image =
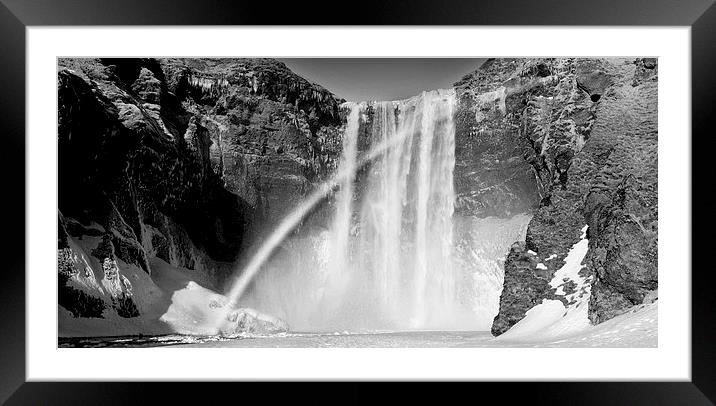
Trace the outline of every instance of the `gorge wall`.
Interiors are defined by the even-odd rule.
[[[102,313],[131,319],[149,311],[163,293],[150,280],[155,259],[192,271],[196,278],[213,287],[221,286],[232,270],[234,261],[260,238],[261,233],[302,198],[317,181],[334,169],[340,140],[339,102],[330,92],[294,74],[283,63],[268,59],[59,59],[58,64],[58,91],[59,205],[58,210],[59,304],[75,317],[104,317]]]
[[[168,300],[152,279],[162,263],[184,269],[216,291],[224,285],[238,259],[250,253],[269,229],[337,168],[342,152],[342,136],[348,112],[331,92],[294,74],[281,62],[269,59],[62,59],[58,61],[58,91],[59,205],[58,209],[59,305],[73,317],[134,319],[163,309],[156,304]],[[575,296],[569,280],[556,289],[551,282],[573,246],[582,240],[584,225],[589,245],[580,273],[592,288],[576,294],[589,295],[589,320],[599,324],[637,304],[657,298],[657,61],[653,59],[560,59],[491,59],[456,83],[455,128],[454,215],[480,239],[520,239],[505,253],[504,276],[495,264],[472,264],[489,268],[489,291],[502,291],[498,303],[482,305],[497,312],[491,331],[498,336],[525,317],[526,312],[546,299],[567,300]],[[304,223],[327,228],[326,207],[320,206]],[[274,257],[287,263],[308,262],[281,246]],[[369,128],[358,128],[359,151],[367,147],[360,142],[370,138]],[[476,250],[470,243],[456,243],[461,250]],[[491,225],[475,232],[472,222]],[[295,239],[285,246],[313,243]],[[462,236],[461,225],[455,225],[456,237]],[[376,112],[368,109],[369,123]],[[495,251],[495,246],[478,248]]]
[[[580,273],[592,289],[577,292],[577,296],[590,294],[588,317],[595,324],[609,319],[633,306],[657,298],[657,91],[658,69],[656,59],[499,59],[489,60],[477,71],[455,84],[464,101],[463,124],[457,135],[470,141],[456,143],[461,146],[479,145],[485,160],[475,171],[462,173],[489,181],[489,173],[500,174],[499,180],[476,192],[466,187],[459,197],[466,207],[501,216],[515,210],[530,210],[534,215],[528,226],[526,239],[513,244],[505,262],[505,277],[499,312],[491,328],[494,335],[503,333],[525,316],[525,312],[546,299],[558,299],[567,304],[574,283],[566,280],[560,290],[549,283],[571,249],[578,241],[586,224],[589,246]]]

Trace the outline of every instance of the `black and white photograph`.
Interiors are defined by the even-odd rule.
[[[603,347],[658,348],[658,229],[659,59],[656,54],[630,57],[357,58],[57,57],[57,338],[59,347],[373,347]]]
[[[0,302],[0,405],[133,405],[159,398],[161,403],[295,402],[332,403],[448,403],[497,397],[501,403],[564,405],[715,405],[714,280],[708,264],[710,182],[716,76],[716,0],[589,1],[459,0],[448,2],[279,3],[247,1],[0,0],[0,90],[4,252]],[[442,391],[430,383],[464,383]]]

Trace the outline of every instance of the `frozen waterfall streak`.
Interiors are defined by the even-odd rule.
[[[318,203],[332,192],[335,187],[348,178],[353,178],[357,169],[380,156],[400,142],[401,138],[397,137],[388,143],[374,147],[366,154],[356,161],[353,172],[340,171],[331,178],[319,186],[292,212],[279,224],[260,247],[235,281],[227,295],[228,301],[222,312],[216,312],[217,316],[212,322],[217,333],[221,333],[221,327],[227,323],[227,317],[238,303],[249,284],[275,249],[290,233],[311,210]]]

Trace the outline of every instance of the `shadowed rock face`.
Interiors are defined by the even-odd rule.
[[[338,102],[330,92],[294,74],[282,63],[270,59],[226,60],[169,59],[160,61],[170,91],[176,94],[185,109],[193,118],[184,137],[192,140],[204,136],[210,139],[198,146],[206,158],[207,170],[211,170],[221,178],[225,189],[245,200],[256,211],[254,221],[267,226],[281,218],[310,190],[313,184],[335,168],[337,158],[340,154],[340,115]]]
[[[80,264],[91,256],[100,263],[119,264],[116,274],[118,292],[106,306],[87,296],[87,292],[70,290],[83,285],[81,271],[63,278],[69,280],[65,297],[81,299],[72,314],[101,316],[102,308],[114,308],[122,318],[138,315],[128,288],[122,287],[123,266],[135,266],[151,274],[150,259],[156,257],[172,265],[206,273],[218,284],[229,275],[234,260],[254,241],[253,237],[281,217],[335,166],[340,147],[339,103],[330,92],[294,74],[278,61],[259,59],[202,60],[108,59],[60,59],[58,73],[59,210],[60,216],[59,249],[72,250]],[[114,276],[110,271],[95,285],[99,286]]]
[[[554,294],[554,290],[549,284],[553,274],[548,270],[537,269],[538,258],[527,250],[524,242],[516,242],[511,248],[505,262],[505,274],[504,285],[500,301],[500,308],[498,316],[494,319],[491,331],[496,335],[503,333],[523,318],[527,310],[541,303],[543,299],[558,299]]]
[[[593,323],[602,322],[643,301],[645,296],[657,288],[656,252],[657,208],[657,61],[653,59],[501,59],[489,61],[479,70],[455,84],[472,103],[470,108],[477,118],[468,131],[471,135],[491,131],[492,140],[506,146],[500,153],[521,150],[523,161],[529,164],[538,197],[517,190],[530,190],[530,178],[515,159],[516,177],[505,176],[506,171],[483,165],[475,165],[488,170],[487,178],[502,171],[500,186],[473,195],[471,201],[463,191],[462,199],[487,208],[494,189],[513,192],[512,202],[523,202],[521,207],[534,210],[524,245],[514,245],[505,263],[505,281],[500,303],[500,312],[493,323],[492,334],[501,334],[521,319],[526,311],[544,299],[554,299],[554,290],[546,285],[561,266],[571,246],[579,240],[581,227],[588,225],[589,250],[585,259],[583,273],[593,277],[588,316]],[[534,256],[524,255],[524,249],[534,251]]]

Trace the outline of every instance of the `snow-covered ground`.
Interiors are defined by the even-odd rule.
[[[515,340],[493,337],[487,332],[461,332],[427,331],[378,333],[367,333],[283,334],[275,336],[216,341],[199,342],[184,345],[198,347],[363,347],[383,348],[398,347],[417,348],[434,347],[438,348],[453,347],[625,347],[644,348],[657,346],[657,321],[658,305],[656,303],[638,307],[627,313],[596,326],[590,326],[582,331],[554,339],[529,339]]]
[[[213,321],[227,314],[222,310],[227,301],[209,281],[201,278],[201,274],[187,269],[176,268],[159,259],[151,260],[152,276],[122,264],[134,289],[134,298],[141,311],[141,317],[123,318],[112,312],[105,312],[105,318],[75,318],[65,309],[58,307],[60,342],[60,346],[148,346],[181,345],[208,347],[490,347],[657,347],[658,302],[635,307],[628,312],[596,326],[589,325],[587,311],[590,281],[579,273],[588,245],[585,226],[581,239],[572,248],[550,283],[564,300],[546,300],[528,311],[526,317],[501,336],[495,338],[485,331],[334,332],[318,333],[275,332],[288,329],[281,321],[248,309],[234,310],[232,323],[242,332],[229,338],[213,335],[216,330]]]
[[[552,339],[512,339],[492,337],[489,332],[464,332],[430,331],[367,333],[334,332],[330,333],[285,333],[266,336],[246,336],[239,338],[229,338],[201,336],[169,335],[150,337],[120,337],[113,339],[82,339],[62,340],[61,346],[154,346],[177,345],[192,347],[249,347],[260,348],[283,347],[355,347],[380,348],[403,347],[407,348],[486,347],[613,347],[648,348],[657,347],[657,324],[658,302],[652,304],[639,306],[628,312],[596,326],[590,326],[582,331]]]
[[[595,326],[589,325],[581,330],[563,335],[551,336],[544,335],[526,336],[515,338],[501,336],[493,340],[501,346],[508,347],[618,347],[651,348],[658,347],[658,302],[646,305],[636,306],[628,312]]]
[[[215,321],[228,315],[223,306],[228,302],[225,296],[219,294],[209,280],[201,277],[200,273],[186,269],[173,267],[161,259],[153,258],[151,262],[152,274],[151,278],[138,268],[132,272],[132,267],[123,266],[135,286],[133,298],[141,310],[141,317],[122,318],[115,312],[106,310],[103,314],[104,318],[76,318],[68,311],[58,305],[59,328],[58,333],[59,337],[96,337],[141,335],[146,336],[161,336],[169,334],[204,336],[214,334],[217,327]],[[261,330],[283,330],[287,328],[282,321],[249,309],[235,309],[229,313],[230,320],[229,327],[241,328],[242,332],[251,333]],[[231,335],[238,332],[231,330]]]

